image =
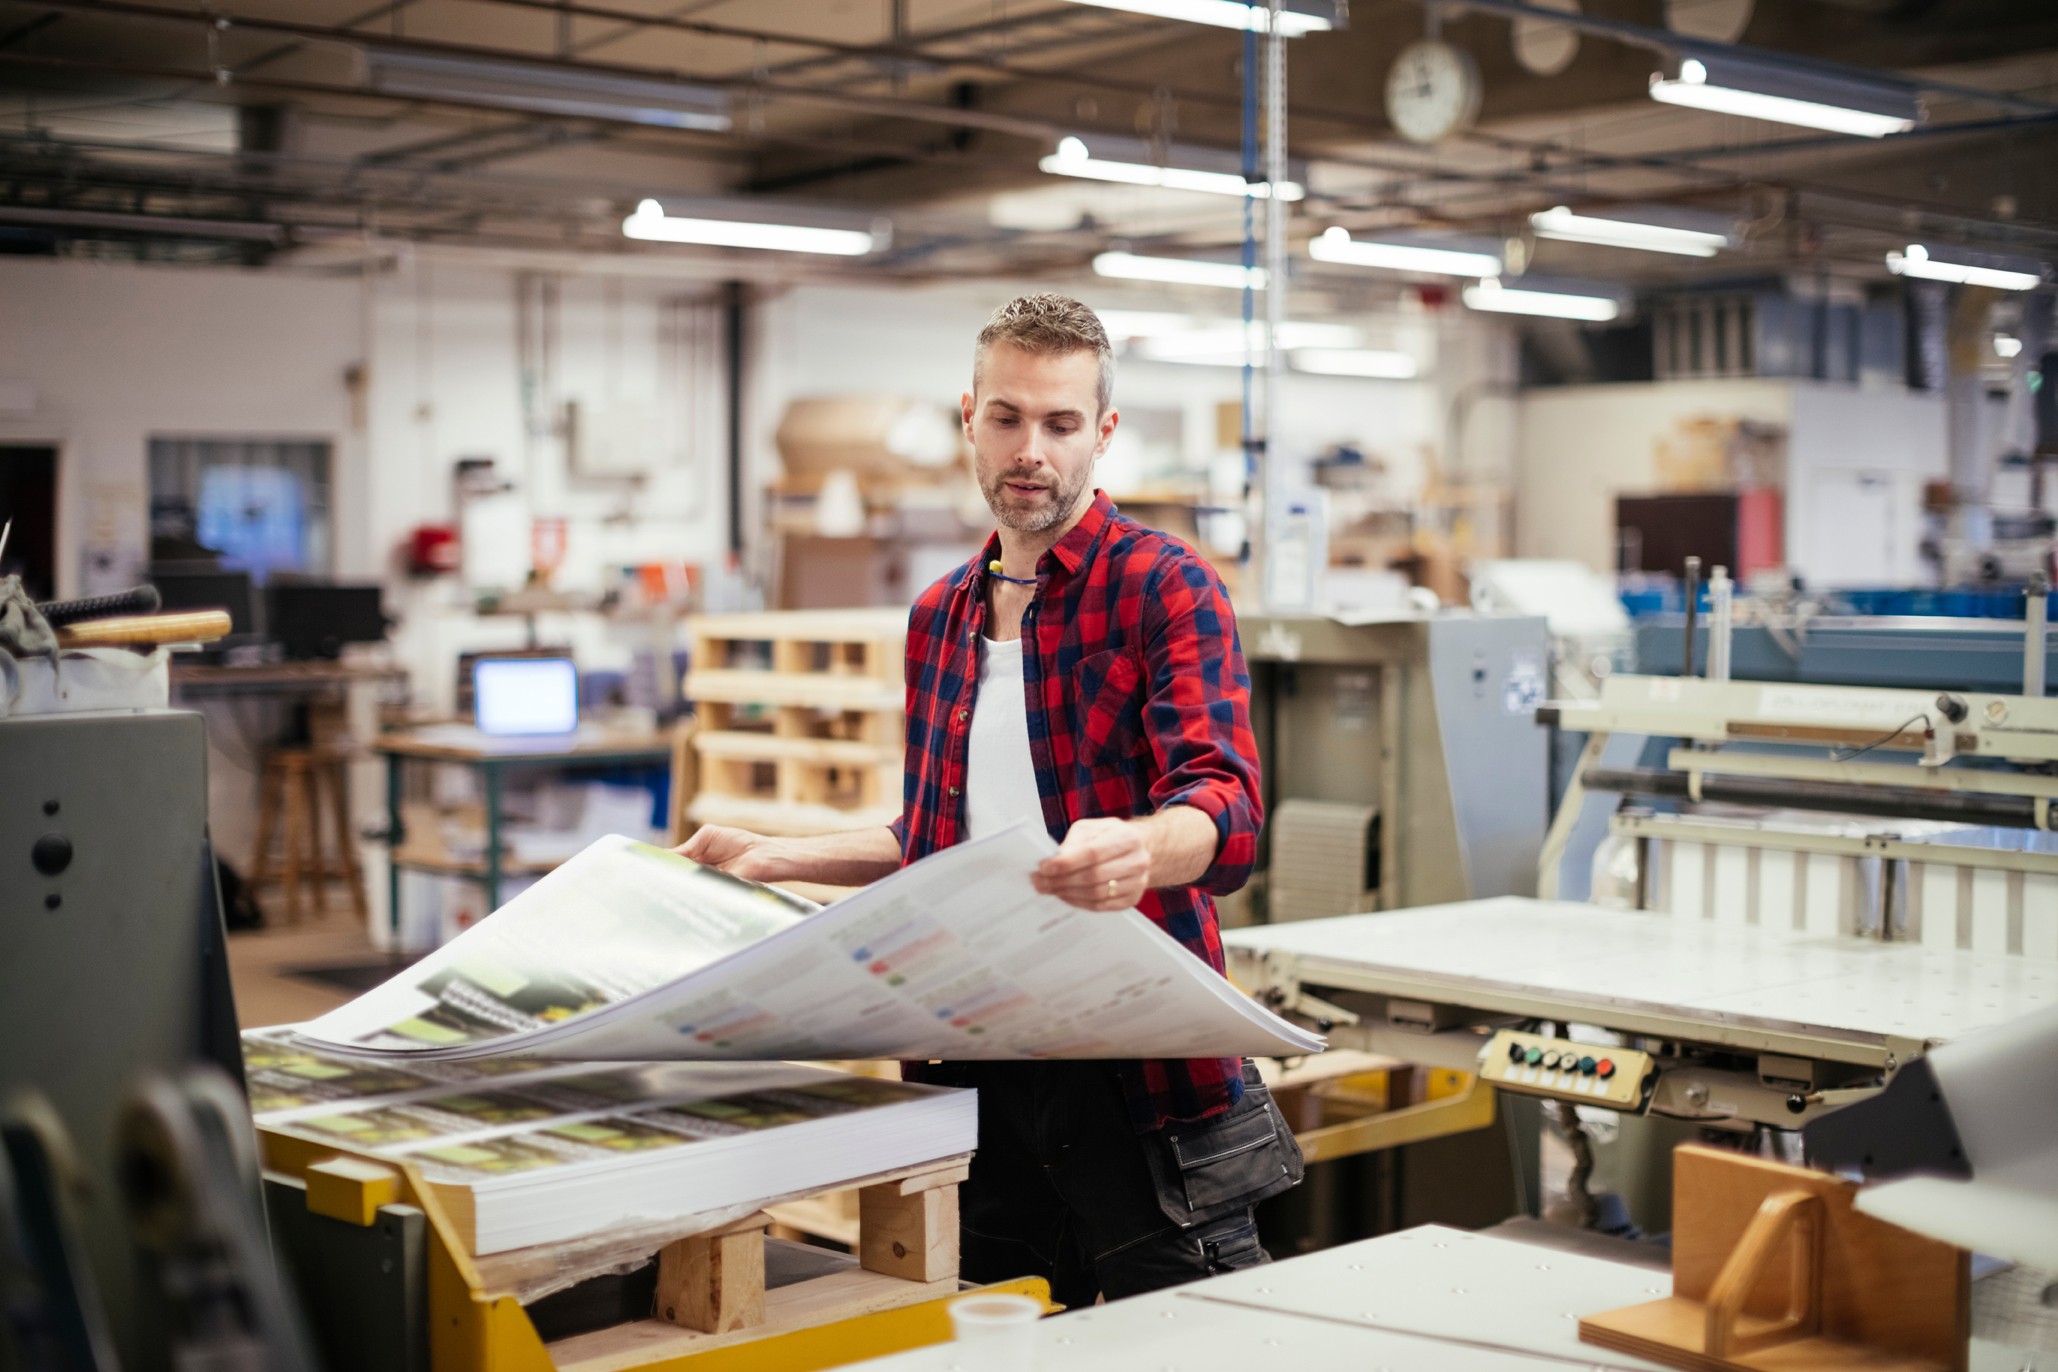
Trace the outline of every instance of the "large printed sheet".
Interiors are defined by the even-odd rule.
[[[1299,1055],[1322,1050],[1323,1042],[1257,1005],[1140,914],[1084,912],[1033,890],[1029,873],[1055,848],[1044,833],[1024,826],[943,851],[810,916],[789,900],[657,848],[614,836],[596,843],[464,935],[377,989],[304,1027],[302,1037],[334,1051],[425,1060],[509,1054],[594,1061],[629,1060],[1167,1058]]]

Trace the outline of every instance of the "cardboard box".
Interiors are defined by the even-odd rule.
[[[866,487],[951,480],[965,470],[964,447],[957,414],[947,406],[904,396],[881,394],[803,397],[789,403],[775,436],[787,479],[795,489],[817,484],[832,471],[849,471]]]

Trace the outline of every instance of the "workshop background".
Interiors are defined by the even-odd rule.
[[[136,976],[206,940],[218,897],[229,976],[138,998],[181,1024],[188,998],[248,1030],[310,1020],[451,941],[604,834],[676,845],[709,822],[798,836],[889,822],[900,813],[905,610],[992,530],[957,417],[978,329],[1011,296],[1052,289],[1090,304],[1116,345],[1119,428],[1095,478],[1125,513],[1192,544],[1228,586],[1250,667],[1267,817],[1253,882],[1218,902],[1239,986],[1332,1040],[1329,1054],[1264,1067],[1310,1162],[1307,1181],[1261,1214],[1273,1256],[1331,1260],[1380,1237],[1554,1228],[1664,1264],[1686,1233],[1673,1145],[1848,1172],[1980,1171],[1976,1128],[1878,1160],[1858,1120],[1936,1046],[2058,1004],[2058,870],[2048,616],[2058,542],[2058,6],[1983,0],[0,0],[0,569],[57,637],[0,637],[0,757],[7,758],[9,898],[79,997],[95,984],[57,913],[150,894],[62,888],[79,824],[205,846],[215,896],[129,945]],[[371,1257],[272,1225],[302,1275],[248,1299],[300,1306],[329,1367],[683,1367],[716,1345],[639,1343],[660,1271],[516,1303],[477,1254],[441,1267],[433,1203]],[[1940,1317],[2009,1349],[2058,1347],[2035,1244]],[[173,751],[87,739],[5,749],[8,718],[168,704],[205,724]],[[864,1254],[857,1190],[784,1200],[773,1234],[818,1253]],[[948,1337],[940,1306],[882,1334],[762,1347],[760,1366],[825,1367]],[[265,1204],[407,1210],[413,1181],[283,1179],[267,1135]],[[106,1103],[153,1057],[111,1023],[79,1032]],[[1584,1313],[1640,1300],[1651,1272],[1597,1267],[1561,1295]],[[770,1326],[789,1334],[911,1302],[869,1294]],[[57,648],[159,641],[65,683]],[[179,634],[92,630],[96,613],[193,614]],[[1775,965],[1743,936],[1821,940],[1823,961]],[[1567,1361],[1598,1356],[1556,1325],[1510,1344]],[[1599,1336],[1622,1366],[1664,1362],[1641,1332]],[[427,1331],[445,1299],[463,1305],[463,1347]],[[948,1179],[904,1182],[933,1227]],[[1482,1248],[1468,1286],[1530,1265]],[[0,1075],[10,1087],[70,1060],[70,1045]],[[1861,1311],[1843,1332],[1905,1353],[1915,1334],[1878,1335]],[[36,789],[77,766],[90,806]],[[1391,1350],[1323,1343],[1323,1355],[1384,1367]],[[1989,1229],[1934,1239],[1998,1254]],[[25,1001],[7,1032],[54,1022]]]

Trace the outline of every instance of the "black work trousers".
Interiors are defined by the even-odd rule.
[[[1267,1262],[1251,1211],[1257,1200],[1289,1187],[1300,1175],[1300,1158],[1282,1124],[1271,1138],[1278,1111],[1249,1069],[1245,1098],[1227,1119],[1140,1134],[1133,1127],[1113,1064],[1095,1061],[944,1063],[925,1070],[926,1080],[978,1088],[979,1144],[960,1194],[962,1275],[981,1283],[1034,1275],[1050,1280],[1054,1301],[1075,1308]],[[1184,1140],[1189,1169],[1199,1140],[1209,1157],[1208,1202],[1196,1215],[1173,1134]]]

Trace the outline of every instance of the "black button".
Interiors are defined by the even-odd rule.
[[[1517,1041],[1509,1044],[1508,1055],[1511,1061],[1518,1063],[1522,1062],[1527,1054],[1523,1045]]]
[[[67,869],[73,857],[72,842],[63,834],[51,833],[38,838],[32,848],[31,859],[36,870],[46,876],[57,876]]]

